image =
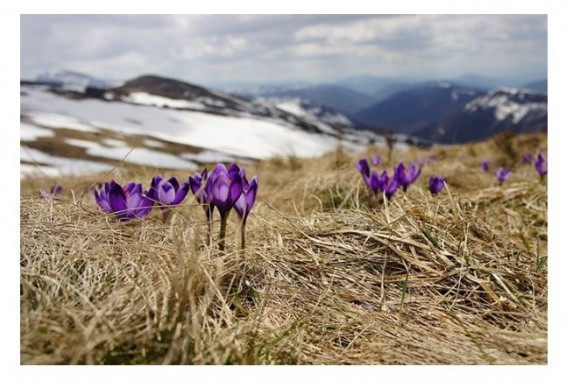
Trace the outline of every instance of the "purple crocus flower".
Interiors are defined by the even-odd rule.
[[[541,177],[547,175],[547,161],[540,153],[537,155],[537,159],[535,163],[535,168],[537,171],[541,176]]]
[[[424,163],[424,164],[428,164],[432,162],[434,162],[438,160],[437,157],[438,156],[432,155],[425,158]]]
[[[169,221],[171,214],[171,208],[180,204],[185,198],[190,186],[189,180],[180,185],[178,181],[175,177],[172,177],[168,180],[164,180],[160,175],[156,175],[152,180],[150,189],[147,194],[148,197],[159,205],[163,214],[163,221],[165,222]]]
[[[234,204],[234,208],[240,217],[243,223],[245,224],[247,218],[255,202],[258,186],[258,179],[255,175],[249,183],[245,175],[242,178],[242,191],[241,195]]]
[[[104,212],[114,214],[119,220],[128,220],[136,218],[141,218],[147,216],[151,211],[154,202],[148,198],[147,191],[142,191],[142,183],[130,183],[123,187],[118,183],[113,180],[108,183],[99,186],[98,191],[93,188],[92,191],[99,207]]]
[[[249,184],[248,181],[242,169],[242,192],[240,197],[239,197],[234,205],[234,209],[235,209],[239,216],[241,221],[240,230],[240,249],[245,250],[245,233],[246,221],[249,214],[255,202],[258,186],[258,181],[257,176],[254,176]]]
[[[370,170],[368,162],[366,159],[360,159],[356,165],[357,170],[359,171],[363,178],[367,186],[371,188],[370,183]]]
[[[49,191],[47,191],[43,189],[39,189],[38,194],[39,197],[44,199],[53,200],[59,199],[59,196],[62,191],[62,186],[60,185],[53,185],[55,186],[51,186]]]
[[[209,195],[206,190],[206,184],[208,177],[208,170],[205,168],[201,173],[197,173],[193,176],[189,176],[189,186],[192,192],[195,196],[198,202],[202,204],[206,204],[209,203]]]
[[[432,195],[435,196],[445,187],[445,183],[446,177],[442,177],[430,176],[429,181],[429,189]]]
[[[217,208],[221,216],[221,222],[218,245],[220,251],[224,251],[227,220],[230,211],[236,202],[240,197],[242,193],[242,176],[240,175],[241,169],[235,164],[231,165],[229,171],[222,163],[218,163],[211,173],[206,185],[206,190],[210,198],[209,202]]]
[[[509,168],[507,168],[499,167],[495,172],[496,177],[500,184],[502,184],[508,177],[511,171]]]
[[[406,191],[409,185],[413,184],[417,180],[421,173],[422,167],[417,168],[413,162],[406,171],[403,163],[399,163],[394,172],[394,177],[397,183],[402,186],[404,191]]]
[[[382,157],[379,155],[374,155],[373,157],[372,155],[371,161],[374,166],[379,166],[382,162]]]
[[[240,176],[239,172],[228,172],[226,173],[221,173],[216,176],[210,188],[211,202],[218,210],[222,217],[227,216],[229,212],[242,193],[242,179]]]
[[[398,181],[395,177],[396,176],[392,176],[389,180],[389,181],[385,183],[383,187],[383,191],[385,194],[388,200],[390,200],[396,191],[399,189],[400,185]]]
[[[523,156],[523,162],[526,164],[531,164],[533,162],[534,158],[533,154],[532,153],[528,153],[524,155]]]
[[[491,165],[491,163],[490,162],[486,160],[487,161],[482,161],[480,164],[482,168],[484,171],[488,171]]]
[[[168,180],[164,180],[159,174],[152,179],[150,190],[148,192],[148,197],[156,202],[161,208],[165,208],[178,205],[185,199],[190,185],[188,180],[181,185],[175,177],[172,177]]]

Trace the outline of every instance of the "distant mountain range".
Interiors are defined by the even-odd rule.
[[[237,95],[252,99],[256,99],[260,98],[265,99],[273,98],[280,99],[295,99],[297,98],[335,109],[337,111],[347,114],[352,114],[374,103],[375,99],[374,97],[357,91],[344,86],[340,86],[332,84],[323,84],[325,85],[284,86],[286,85],[270,86],[261,86],[236,92]]]
[[[426,129],[422,129],[416,136],[424,136],[438,142],[445,143],[463,143],[485,139],[503,131],[508,131],[520,133],[547,131],[547,94],[523,89],[501,88],[490,91],[486,94],[466,103],[464,107],[449,114],[438,123],[431,125]]]
[[[440,122],[445,117],[452,112],[462,107],[467,103],[477,97],[484,94],[481,90],[462,86],[456,86],[449,82],[431,82],[402,91],[393,95],[388,98],[360,111],[352,116],[369,129],[376,129],[388,128],[397,132],[414,135],[421,129]]]
[[[189,110],[228,116],[239,116],[246,114],[261,118],[273,118],[299,127],[308,132],[321,133],[330,133],[328,128],[334,129],[335,134],[344,129],[379,132],[390,131],[403,136],[413,136],[418,141],[426,140],[442,143],[458,143],[483,139],[505,129],[519,132],[544,130],[546,126],[546,80],[529,82],[516,88],[496,87],[505,81],[469,74],[451,80],[420,82],[409,79],[368,76],[351,77],[329,84],[290,83],[286,84],[253,86],[230,93],[177,80],[151,75],[142,76],[118,85],[75,72],[53,72],[38,77],[36,81],[66,90],[76,90],[88,95],[109,100]],[[490,101],[481,100],[488,96],[499,100],[503,106],[499,106],[498,110],[510,107],[525,113],[522,118],[498,119],[502,111],[491,112],[488,107],[478,106]]]

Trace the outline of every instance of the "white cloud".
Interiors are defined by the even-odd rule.
[[[545,76],[547,63],[546,15],[41,15],[37,16],[25,15],[21,19],[21,63],[22,75],[29,78],[46,69],[60,67],[85,71],[102,77],[127,79],[142,73],[156,73],[204,84],[219,80],[332,80],[356,74],[413,75],[436,75],[473,71],[487,76],[503,74]]]

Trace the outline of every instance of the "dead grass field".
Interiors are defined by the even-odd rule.
[[[521,155],[547,146],[546,135],[502,136],[480,144],[394,152],[392,162],[384,165],[390,171],[399,160],[408,161],[435,154],[443,159],[425,166],[418,182],[406,193],[398,192],[389,203],[372,198],[353,164],[362,156],[335,152],[314,160],[274,159],[245,166],[248,176],[259,175],[258,199],[248,221],[246,252],[237,251],[237,217],[230,216],[226,253],[205,244],[205,215],[191,194],[175,212],[171,224],[163,224],[157,209],[148,218],[132,224],[119,224],[98,210],[88,186],[114,178],[120,182],[137,181],[148,185],[155,170],[139,168],[112,174],[57,179],[64,189],[61,201],[50,202],[36,197],[37,188],[48,188],[55,181],[37,177],[21,182],[20,215],[20,336],[21,364],[547,364],[547,187],[533,167],[522,163]],[[479,162],[485,159],[514,168],[509,180],[499,187],[493,174],[480,171]],[[448,189],[432,198],[427,189],[429,175],[447,176]],[[186,179],[193,172],[175,171],[161,174]],[[364,155],[386,151],[372,146]]]

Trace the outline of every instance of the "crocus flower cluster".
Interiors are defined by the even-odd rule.
[[[488,171],[490,169],[491,165],[491,163],[490,162],[486,160],[487,161],[482,161],[480,164],[481,168],[485,171]]]
[[[370,191],[375,194],[382,191],[389,200],[401,186],[404,191],[417,180],[421,173],[422,167],[417,168],[417,166],[413,163],[406,169],[404,163],[399,163],[395,168],[392,176],[389,176],[385,169],[381,174],[374,170],[370,170],[368,162],[364,157],[356,165],[357,170],[359,171]]]
[[[44,199],[51,200],[57,200],[62,191],[62,186],[60,185],[53,185],[55,186],[51,186],[49,191],[43,190],[45,189],[39,189],[38,194],[39,197]]]
[[[114,215],[121,222],[148,216],[155,205],[161,210],[164,222],[169,222],[171,210],[183,202],[189,190],[194,194],[198,202],[203,205],[209,225],[209,238],[212,227],[212,218],[215,208],[219,212],[221,219],[221,229],[219,243],[220,250],[224,250],[224,243],[227,219],[230,211],[234,208],[239,216],[241,223],[241,248],[245,246],[245,224],[255,202],[258,186],[257,175],[248,181],[244,170],[234,163],[228,168],[219,162],[211,172],[206,169],[190,177],[181,184],[174,176],[166,180],[160,175],[153,177],[149,190],[144,190],[141,183],[128,183],[125,187],[113,180],[104,184],[99,184],[97,188],[92,188],[92,192],[101,211]]]
[[[215,208],[219,212],[221,219],[221,223],[218,243],[220,250],[224,250],[227,221],[230,211],[234,208],[239,217],[241,222],[240,227],[241,236],[240,247],[245,249],[245,227],[248,216],[255,202],[258,186],[258,180],[256,175],[249,182],[246,176],[245,170],[234,163],[227,168],[224,164],[218,163],[210,173],[206,169],[189,178],[190,189],[199,203],[203,205],[209,225],[209,243],[211,238],[212,224],[212,218]]]

